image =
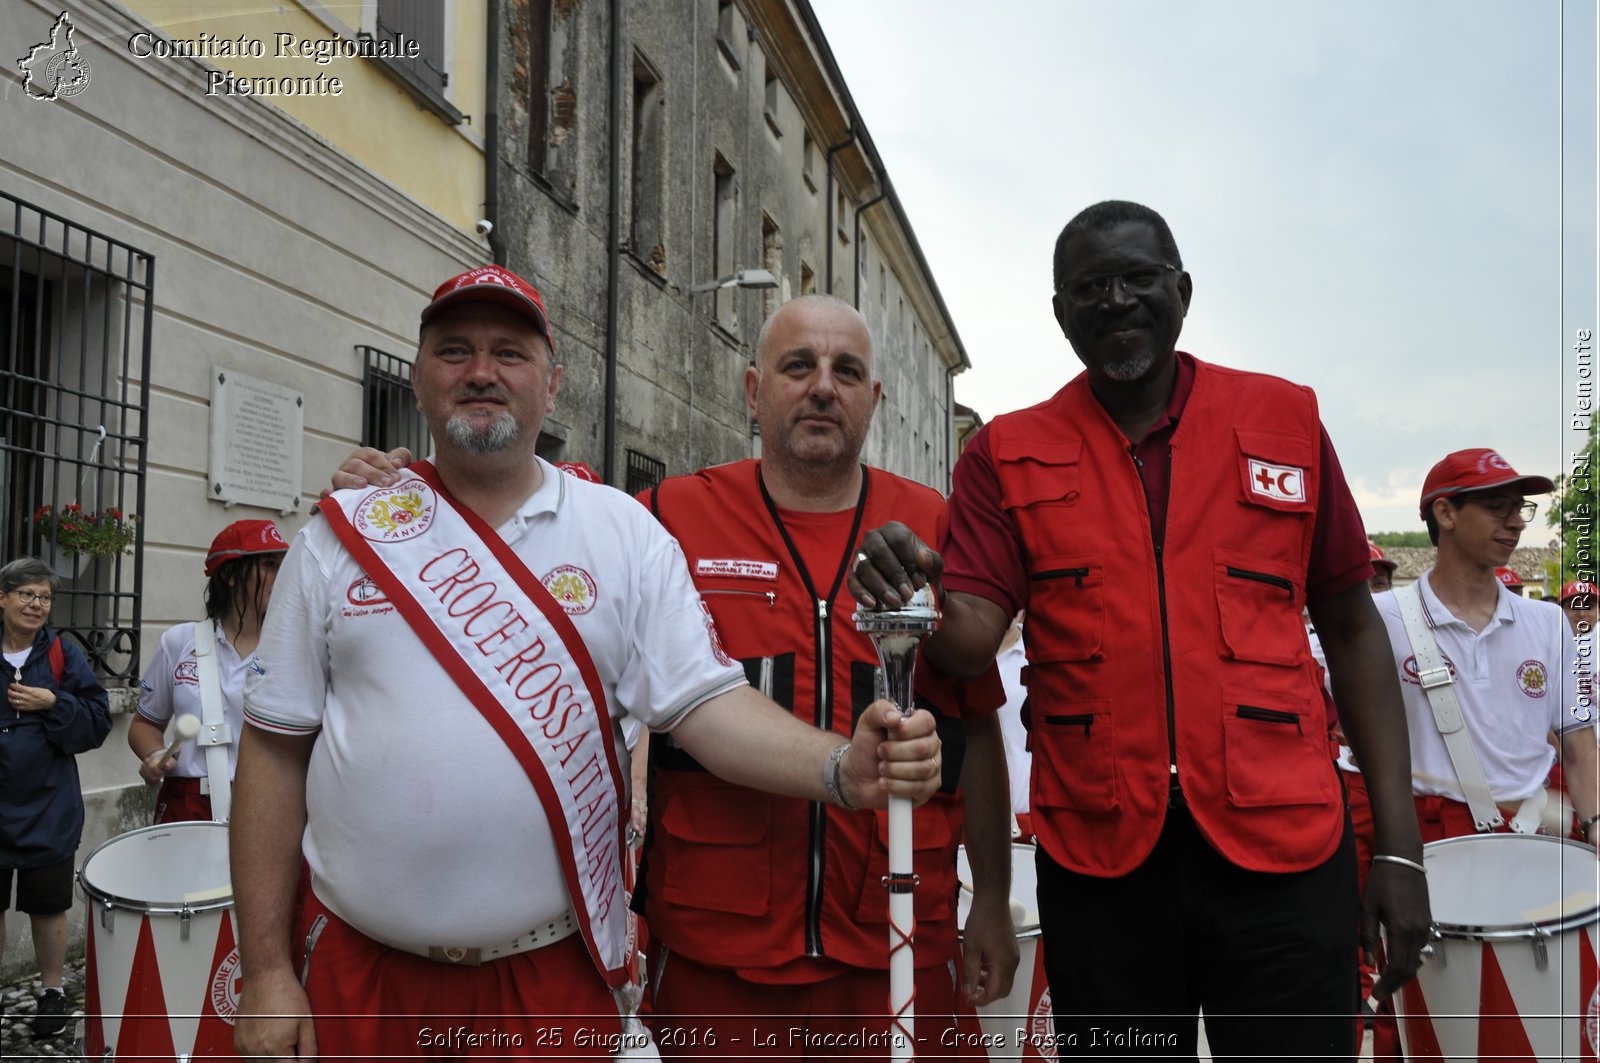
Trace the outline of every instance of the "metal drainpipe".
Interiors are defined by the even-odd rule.
[[[498,210],[499,154],[498,101],[499,96],[500,0],[488,0],[487,19],[485,154],[486,160],[484,217],[492,225],[488,240],[493,262],[498,265],[506,265],[506,240],[501,228]]]
[[[622,71],[623,65],[622,0],[610,0],[610,98],[608,102],[608,128],[610,164],[608,242],[608,266],[603,427],[603,482],[614,486],[617,403],[617,365],[619,354],[620,285],[621,144]]]
[[[861,216],[866,210],[886,198],[886,193],[881,191],[877,195],[857,207],[854,213],[854,233],[853,290],[853,307],[859,311],[861,248]],[[885,188],[884,176],[881,171],[878,176],[880,189]]]
[[[825,266],[825,292],[832,295],[834,271],[833,267],[835,238],[833,234],[834,192],[833,158],[837,153],[855,142],[856,134],[853,127],[846,130],[847,135],[845,140],[828,148],[825,155],[826,187],[825,243],[826,247]]]
[[[956,367],[947,367],[945,372],[946,380],[945,438],[946,442],[946,482],[944,493],[948,496],[953,489],[953,469],[957,456],[954,452],[953,424],[954,420],[953,379],[956,372]]]

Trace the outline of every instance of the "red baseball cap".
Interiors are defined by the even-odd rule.
[[[1543,476],[1518,474],[1494,449],[1475,448],[1451,453],[1435,465],[1427,475],[1420,499],[1419,511],[1425,518],[1432,502],[1437,498],[1519,484],[1524,494],[1544,494],[1554,490],[1554,482]]]
[[[1570,599],[1582,596],[1587,596],[1592,604],[1597,593],[1596,585],[1592,582],[1579,580],[1570,582],[1563,586],[1558,599],[1564,605]]]
[[[289,547],[271,520],[241,520],[228,525],[214,539],[206,558],[204,573],[208,578],[225,563],[246,556],[285,553]]]
[[[473,269],[447,280],[435,290],[432,301],[421,313],[421,326],[426,326],[430,320],[446,309],[468,302],[492,302],[509,308],[526,318],[550,344],[553,354],[553,345],[548,318],[540,293],[528,282],[510,270],[497,265],[488,265]]]
[[[1368,541],[1370,560],[1375,568],[1381,567],[1386,568],[1392,573],[1398,569],[1398,562],[1388,558],[1381,548],[1369,540]]]
[[[1500,566],[1495,569],[1495,575],[1497,580],[1508,587],[1519,587],[1524,585],[1522,579],[1513,570],[1508,567]]]

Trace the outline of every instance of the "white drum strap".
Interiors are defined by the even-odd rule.
[[[1423,611],[1419,585],[1415,583],[1393,590],[1416,659],[1419,682],[1428,698],[1436,726],[1443,740],[1478,831],[1487,832],[1506,824],[1487,783],[1453,689],[1453,675],[1444,660]],[[1511,822],[1511,829],[1519,833],[1536,833],[1541,822],[1546,795],[1541,788],[1524,801]]]
[[[195,624],[195,650],[202,707],[201,730],[196,742],[205,752],[213,821],[226,824],[230,816],[231,786],[229,775],[228,752],[233,737],[224,712],[220,676],[216,658],[216,637],[212,620],[202,619]]]

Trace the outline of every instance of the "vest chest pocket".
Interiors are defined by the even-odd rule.
[[[1214,580],[1219,622],[1219,652],[1222,658],[1285,666],[1300,665],[1309,655],[1309,644],[1299,615],[1304,596],[1301,588],[1279,563],[1219,549],[1214,556]]]
[[[1030,660],[1041,663],[1053,661],[1093,661],[1104,659],[1105,602],[1105,570],[1096,558],[1045,558],[1030,571],[1027,628],[1029,636],[1028,649]]]
[[[1002,503],[1016,521],[1028,553],[1035,557],[1071,549],[1073,524],[1081,517],[1076,507],[1080,498],[1080,465],[1081,441],[1000,439],[994,452]]]
[[[1113,813],[1121,810],[1116,783],[1116,745],[1110,701],[1090,701],[1058,706],[1059,711],[1033,712],[1030,736],[1035,776],[1032,800],[1042,808],[1061,808],[1090,813]]]

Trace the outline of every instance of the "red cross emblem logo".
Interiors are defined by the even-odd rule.
[[[1301,467],[1271,464],[1254,459],[1249,459],[1250,490],[1252,494],[1278,502],[1305,502],[1307,497],[1304,480],[1305,472]]]

